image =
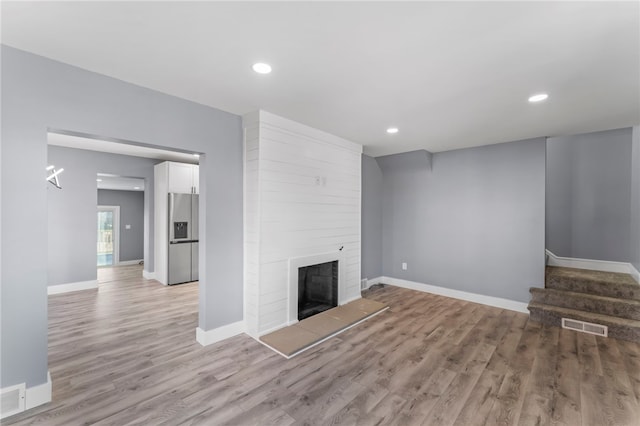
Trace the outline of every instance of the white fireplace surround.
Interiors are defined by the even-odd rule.
[[[257,337],[297,322],[298,294],[298,268],[338,260],[338,304],[343,304],[361,297],[360,289],[361,261],[361,180],[362,146],[338,137],[264,111],[257,111],[243,116],[245,162],[244,175],[244,319],[248,335]]]
[[[338,261],[338,305],[342,305],[346,302],[345,297],[344,285],[345,281],[345,258],[346,260],[345,250],[344,250],[301,257],[291,258],[288,261],[289,266],[288,283],[288,325],[298,323],[298,276],[299,268],[309,266],[330,262]]]

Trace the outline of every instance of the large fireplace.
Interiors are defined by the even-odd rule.
[[[334,307],[338,306],[338,260],[298,268],[298,320],[302,320]]]
[[[303,319],[344,303],[345,265],[345,251],[337,251],[312,255],[289,259],[288,290],[288,325],[293,324]]]

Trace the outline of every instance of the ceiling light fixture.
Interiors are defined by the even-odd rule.
[[[270,65],[265,63],[255,63],[252,68],[256,72],[260,74],[266,74],[271,73],[272,69]]]
[[[536,94],[529,97],[528,100],[528,101],[532,103],[539,102],[546,100],[548,98],[548,94],[544,93],[539,93],[541,94]]]
[[[395,127],[391,127],[387,129],[386,132],[390,134],[394,134],[398,133],[399,129]]]

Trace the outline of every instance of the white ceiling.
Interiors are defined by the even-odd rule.
[[[97,176],[96,181],[98,189],[119,190],[134,191],[144,191],[144,179],[138,178],[126,177],[104,174],[98,173]]]
[[[2,3],[2,39],[5,44],[160,91],[239,114],[261,108],[365,145],[365,152],[375,156],[418,149],[434,152],[540,136],[571,134],[640,124],[640,11],[638,2],[368,2],[12,2]],[[272,64],[273,72],[268,75],[255,75],[250,66],[260,60]],[[549,92],[548,101],[530,105],[526,98],[540,91]],[[386,135],[385,128],[394,125],[401,130],[395,135]]]

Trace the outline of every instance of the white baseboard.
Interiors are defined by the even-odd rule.
[[[631,263],[599,260],[562,257],[556,255],[547,249],[546,253],[548,257],[547,264],[549,266],[554,266],[601,271],[608,272],[624,273],[632,275],[640,283],[640,274]]]
[[[529,314],[526,303],[520,302],[497,297],[489,296],[452,289],[416,282],[400,279],[388,277],[380,277],[382,282],[386,284],[444,296],[496,307]]]
[[[204,346],[210,345],[245,332],[246,328],[244,321],[240,321],[210,330],[205,331],[199,327],[196,328],[196,338],[197,342]]]
[[[143,278],[148,279],[150,280],[155,279],[155,272],[150,272],[146,270],[143,269],[142,273],[143,277]]]
[[[49,295],[64,293],[83,290],[94,289],[98,288],[98,280],[90,280],[88,281],[76,282],[50,286],[47,287],[47,291]]]
[[[143,262],[143,259],[140,259],[136,260],[122,261],[118,262],[117,266],[122,266],[137,265],[141,263],[139,262]]]
[[[52,400],[52,384],[51,377],[49,372],[47,372],[47,382],[40,385],[29,387],[31,388],[26,388],[25,397],[25,409],[28,410],[47,403]]]
[[[383,277],[381,276],[367,280],[367,289],[374,285],[376,285],[382,283],[382,281],[381,281]]]
[[[13,386],[6,387],[0,390],[3,399],[11,409],[9,409],[5,406],[0,407],[0,419],[3,419],[47,403],[52,400],[52,390],[51,377],[49,372],[47,372],[47,382],[42,384],[26,388],[25,383],[23,383]]]

